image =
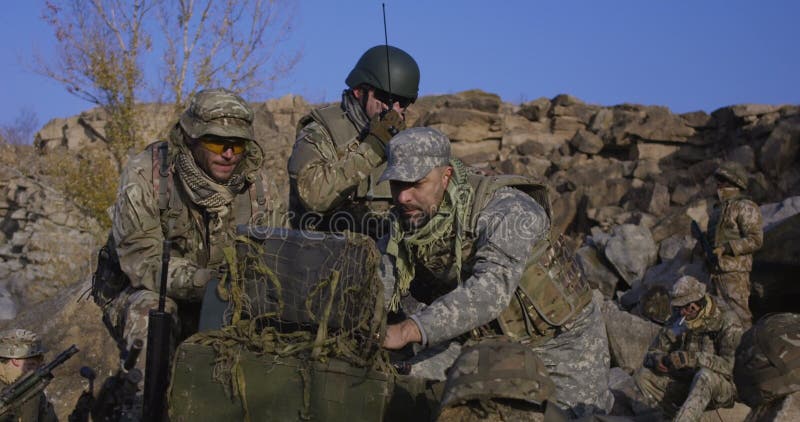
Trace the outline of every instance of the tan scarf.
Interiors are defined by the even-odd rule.
[[[705,295],[706,301],[706,305],[699,312],[696,318],[690,320],[686,320],[686,325],[689,330],[696,331],[703,329],[708,321],[707,320],[710,315],[712,315],[715,307],[716,306],[712,299],[709,295]]]

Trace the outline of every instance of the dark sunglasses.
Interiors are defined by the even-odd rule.
[[[213,153],[220,155],[226,150],[230,148],[234,154],[240,154],[244,152],[246,148],[246,141],[240,140],[231,141],[218,138],[211,138],[205,137],[198,140],[202,146],[204,148]]]
[[[385,91],[377,89],[375,89],[373,94],[376,99],[391,108],[393,103],[397,102],[401,108],[406,109],[411,103],[415,102],[411,99],[391,94]]]

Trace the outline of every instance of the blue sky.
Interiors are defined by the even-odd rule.
[[[800,1],[685,0],[549,1],[479,1],[475,0],[443,1],[390,0],[386,2],[389,42],[410,52],[421,66],[421,95],[451,93],[477,88],[500,95],[506,101],[517,103],[567,93],[593,104],[610,105],[626,102],[667,106],[675,112],[713,109],[739,103],[800,104]],[[307,0],[299,2],[290,45],[303,50],[303,58],[294,71],[268,97],[296,93],[313,102],[338,100],[345,77],[364,49],[384,42],[380,1],[335,1]],[[0,124],[10,123],[23,108],[35,111],[41,125],[55,117],[68,117],[92,106],[70,95],[58,84],[28,70],[32,50],[51,52],[54,43],[51,29],[40,19],[43,0],[6,1],[0,19],[0,99]]]

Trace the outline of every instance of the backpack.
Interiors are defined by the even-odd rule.
[[[784,313],[777,313],[764,316],[744,334],[736,353],[734,376],[740,399],[752,407],[781,397],[800,390],[800,314]]]

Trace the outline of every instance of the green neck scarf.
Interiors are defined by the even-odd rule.
[[[398,219],[393,219],[390,237],[387,247],[387,253],[395,258],[395,272],[396,280],[393,293],[389,305],[390,311],[396,312],[399,308],[400,299],[408,294],[411,282],[414,278],[416,265],[422,257],[428,256],[443,247],[451,247],[454,254],[453,265],[460,284],[461,280],[462,250],[464,232],[468,223],[470,207],[474,192],[467,181],[466,172],[463,164],[454,158],[450,163],[454,170],[453,177],[447,187],[442,201],[436,213],[424,226],[413,232],[407,233],[403,230]],[[447,245],[448,240],[455,231],[455,236],[451,245]]]

